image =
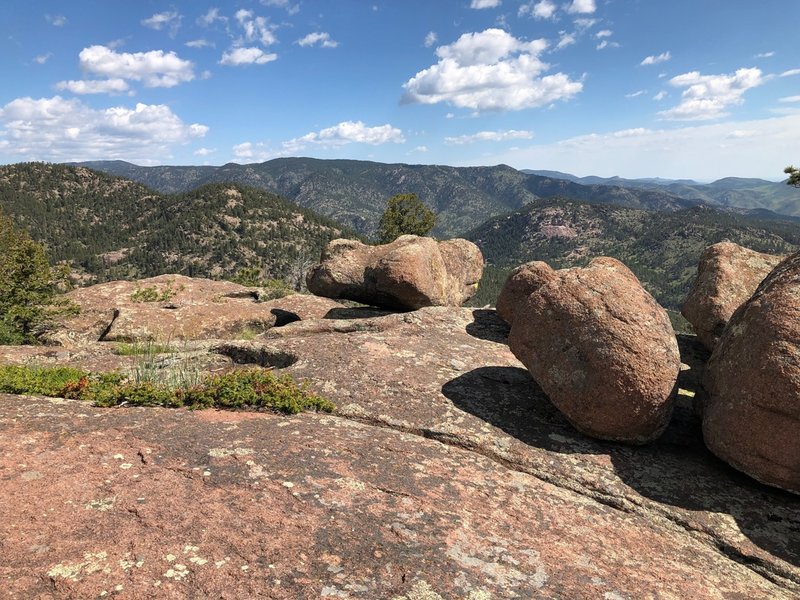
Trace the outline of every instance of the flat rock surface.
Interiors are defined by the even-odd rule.
[[[154,409],[101,409],[70,401],[0,395],[0,595],[17,598],[77,598],[111,596],[126,598],[471,598],[796,598],[800,593],[800,499],[763,485],[728,467],[703,447],[699,421],[689,396],[681,396],[670,426],[656,443],[641,448],[595,441],[575,431],[541,393],[505,345],[507,327],[492,310],[430,308],[408,313],[358,319],[358,310],[338,313],[348,319],[306,320],[275,328],[251,342],[219,342],[213,347],[240,363],[268,364],[272,360],[338,404],[336,414],[286,417],[268,414]],[[682,388],[698,392],[700,352],[692,338],[682,338]]]

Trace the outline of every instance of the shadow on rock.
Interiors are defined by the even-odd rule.
[[[498,315],[496,310],[490,309],[478,309],[473,311],[474,322],[468,325],[466,328],[467,333],[476,338],[506,344],[508,343],[508,335],[510,331],[510,326]]]
[[[560,454],[587,454],[608,455],[620,480],[642,496],[656,502],[688,511],[682,518],[710,529],[721,527],[718,513],[730,514],[744,535],[763,550],[795,566],[800,565],[800,498],[759,483],[725,464],[708,451],[702,441],[701,421],[690,397],[680,396],[670,425],[656,443],[645,446],[632,446],[593,439],[575,430],[549,400],[527,371],[521,368],[492,366],[475,369],[443,385],[442,393],[460,409],[476,416],[529,446]]]
[[[348,320],[363,319],[387,316],[398,312],[372,307],[365,306],[363,307],[352,307],[334,308],[328,311],[323,318],[331,320]]]

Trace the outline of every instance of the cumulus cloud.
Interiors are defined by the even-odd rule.
[[[317,45],[324,48],[336,48],[338,45],[338,41],[332,40],[329,34],[325,32],[313,32],[315,33],[310,33],[294,42],[303,47],[311,47]]]
[[[149,161],[159,158],[168,158],[172,147],[203,137],[209,128],[199,124],[186,125],[167,105],[136,104],[134,108],[119,106],[99,110],[91,108],[77,99],[65,99],[59,96],[35,99],[28,97],[15,99],[0,109],[0,121],[4,126],[4,136],[19,158],[58,162],[100,159],[119,159]]]
[[[148,18],[141,21],[141,24],[146,27],[159,31],[165,28],[169,29],[170,35],[174,38],[181,24],[182,16],[176,11],[165,11],[167,12],[157,13]]]
[[[419,72],[404,84],[403,103],[435,104],[445,102],[455,106],[479,111],[496,110],[517,110],[546,105],[558,100],[570,98],[582,90],[582,83],[572,80],[564,73],[542,76],[550,67],[538,57],[547,47],[546,40],[523,41],[500,29],[488,29],[482,32],[464,34],[455,42],[436,49],[437,63]]]
[[[668,51],[661,54],[648,56],[641,61],[640,65],[643,66],[653,65],[665,62],[671,60],[671,53]]]
[[[785,77],[797,75],[800,75],[800,69],[793,69],[782,72],[779,77]]]
[[[241,66],[255,64],[265,64],[277,60],[278,55],[274,53],[266,54],[260,48],[254,47],[239,47],[223,53],[220,64],[228,66]]]
[[[614,41],[610,41],[606,39],[602,39],[596,46],[596,50],[602,50],[606,48],[619,48],[620,44]]]
[[[595,0],[574,0],[567,8],[567,12],[571,14],[590,14],[596,12],[596,5]]]
[[[550,0],[541,0],[537,2],[532,1],[526,4],[519,5],[518,13],[518,17],[529,15],[536,19],[551,19],[555,17],[557,10],[556,4]]]
[[[555,49],[559,50],[574,44],[578,41],[577,40],[576,35],[573,33],[560,32],[560,37]]]
[[[110,78],[119,78],[136,81],[141,81],[147,87],[171,87],[194,79],[194,65],[189,61],[179,58],[175,52],[165,52],[161,50],[132,53],[119,53],[105,46],[97,45],[82,49],[79,55],[80,66],[86,72]]]
[[[110,94],[119,94],[129,91],[129,86],[125,80],[118,78],[103,80],[75,80],[61,81],[55,85],[56,89],[63,91],[68,91],[74,94],[80,95],[105,93]]]
[[[471,0],[470,8],[475,9],[484,9],[495,8],[501,5],[501,0]]]
[[[463,135],[455,137],[445,137],[445,143],[449,145],[462,145],[471,144],[476,142],[489,141],[502,141],[526,139],[532,139],[534,136],[533,132],[522,130],[509,130],[505,131],[483,131],[473,134]]]
[[[241,9],[235,13],[235,18],[244,32],[243,41],[248,42],[259,41],[263,46],[268,46],[276,43],[277,39],[274,33],[276,26],[270,23],[268,19],[264,17],[254,15],[253,11]]]
[[[424,46],[426,47],[430,47],[434,45],[438,40],[438,37],[436,33],[432,31],[430,31],[426,36],[424,42]]]
[[[370,145],[380,145],[388,143],[405,143],[403,131],[388,124],[368,128],[362,121],[346,121],[332,127],[323,129],[318,132],[312,132],[300,137],[289,140],[282,144],[284,151],[292,153],[311,146],[331,148],[340,147],[352,143],[362,143]]]
[[[702,75],[696,71],[683,74],[672,78],[669,83],[675,87],[686,88],[682,94],[682,100],[679,105],[669,110],[660,112],[660,117],[671,120],[707,120],[720,118],[729,114],[724,110],[729,106],[742,104],[744,92],[765,83],[765,79],[758,68],[743,68],[730,75]]]
[[[207,156],[216,152],[218,150],[215,148],[211,149],[209,148],[201,147],[193,152],[193,155],[198,156]]]

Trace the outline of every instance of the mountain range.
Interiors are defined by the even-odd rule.
[[[763,211],[770,211],[782,215],[800,217],[800,199],[797,192],[783,182],[776,182],[754,178],[727,177],[710,183],[702,183],[691,180],[674,180],[654,178],[628,179],[617,177],[606,178],[594,176],[580,177],[571,174],[555,171],[523,170],[528,174],[564,180],[583,185],[606,185],[641,190],[659,190],[684,199],[697,200],[714,205],[731,208],[759,210],[763,216],[769,216]]]
[[[189,167],[177,166],[143,167],[120,161],[82,162],[82,166],[130,179],[162,193],[185,192],[207,183],[229,182],[260,188],[283,197],[352,228],[366,236],[373,236],[388,199],[397,193],[416,193],[437,215],[437,225],[432,234],[442,237],[458,237],[491,217],[507,213],[543,198],[561,196],[598,203],[662,211],[673,211],[697,204],[699,200],[686,199],[658,189],[647,190],[606,185],[584,185],[560,179],[527,174],[504,165],[489,167],[456,167],[429,165],[386,164],[366,161],[281,158],[257,164]]]

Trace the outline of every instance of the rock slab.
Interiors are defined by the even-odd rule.
[[[703,427],[705,441],[711,451],[736,468],[765,483],[800,494],[800,252],[787,258],[770,273],[751,298],[735,312],[712,354],[708,367],[706,382],[709,395],[704,408]]]
[[[681,309],[681,313],[692,325],[697,335],[708,350],[713,350],[725,327],[736,309],[751,297],[759,285],[770,272],[784,257],[756,252],[731,242],[721,242],[708,247],[701,256],[695,281]]]
[[[429,306],[460,306],[474,294],[483,271],[483,257],[477,246],[467,240],[457,239],[438,242],[430,238],[405,235],[387,245],[369,246],[355,240],[334,240],[326,247],[320,264],[309,271],[307,279],[308,290],[317,295],[332,298],[344,298],[376,306],[405,310],[414,310]]]
[[[611,258],[596,258],[587,267],[554,271],[543,263],[524,271],[527,284],[536,290],[525,298],[515,310],[509,341],[510,347],[551,400],[574,426],[583,433],[602,439],[641,444],[657,438],[667,425],[671,416],[680,364],[678,345],[667,313],[643,288],[633,273],[623,263]]]

